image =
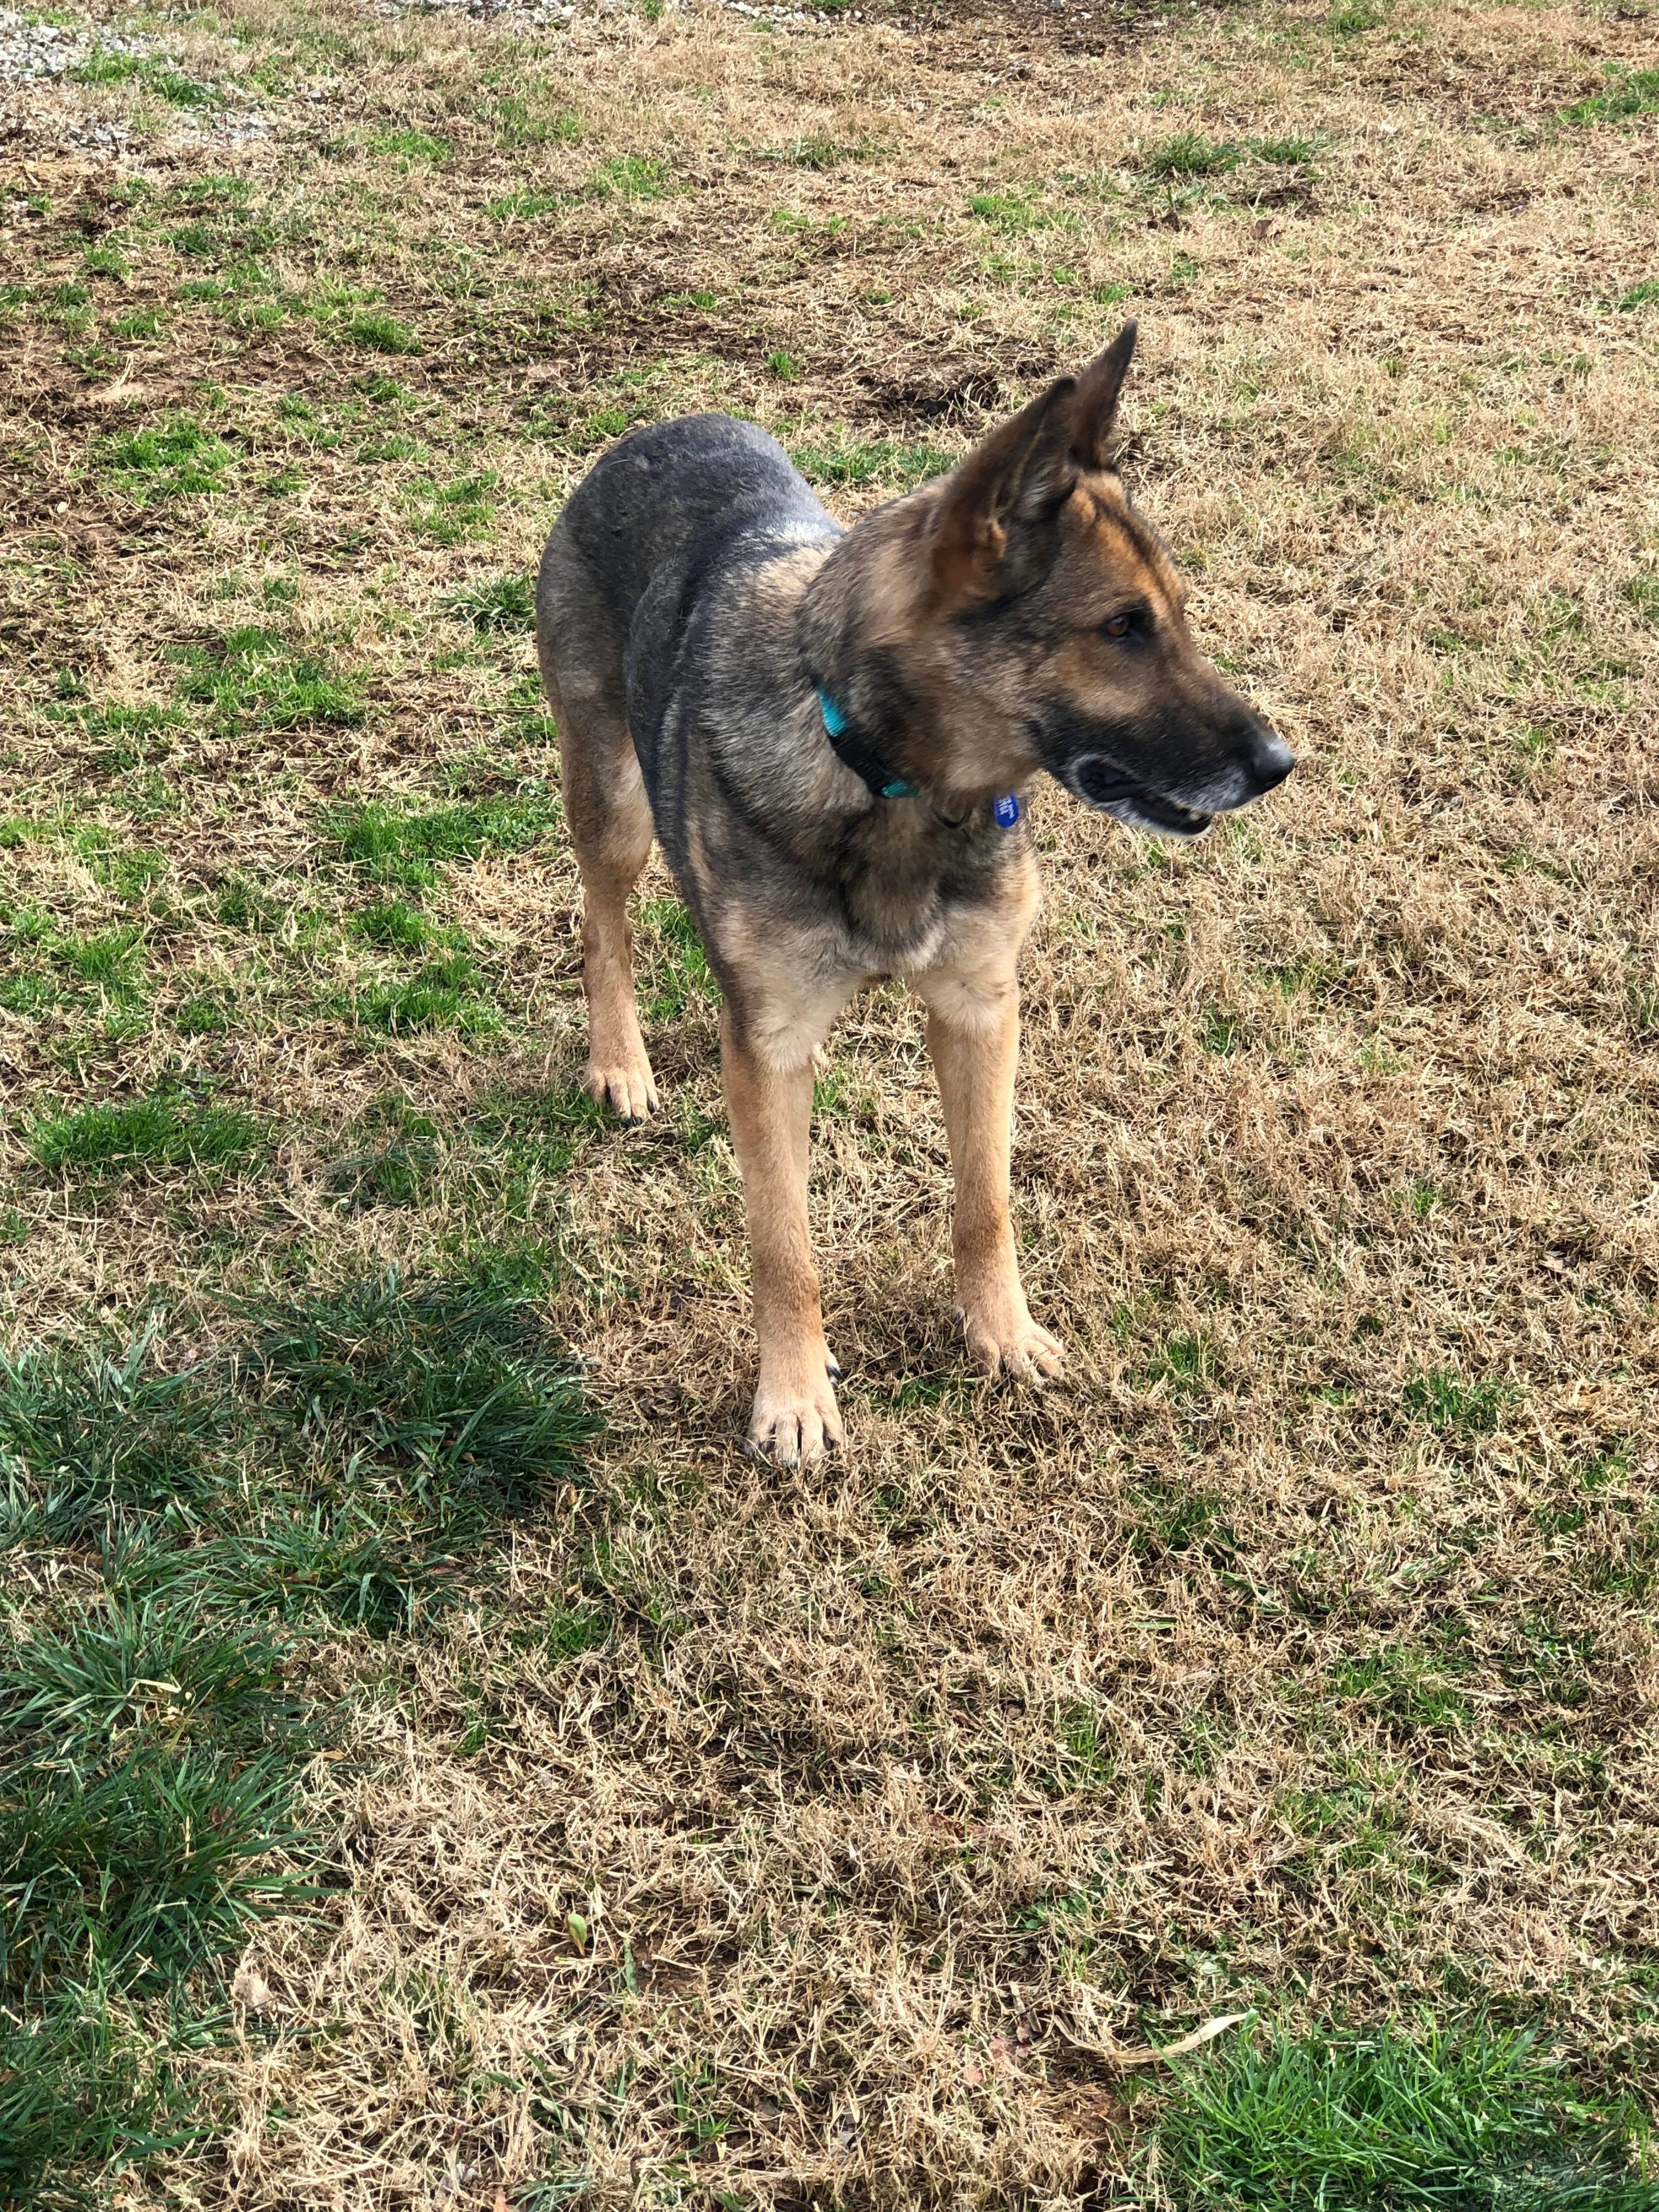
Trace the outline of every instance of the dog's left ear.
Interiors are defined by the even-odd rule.
[[[1114,429],[1120,398],[1135,348],[1139,325],[1133,319],[1127,323],[1116,339],[1083,371],[1076,386],[1073,413],[1072,450],[1078,465],[1086,471],[1103,470],[1110,466]]]

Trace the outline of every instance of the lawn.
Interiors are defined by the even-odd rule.
[[[1331,6],[507,9],[233,0],[200,13],[67,8],[0,18],[0,2205],[263,2212],[1220,2208],[1659,2208],[1648,2116],[1659,2093],[1659,54],[1640,10],[1342,0]],[[1284,790],[1192,848],[1167,849],[1034,791],[1048,896],[1029,954],[1013,1181],[1032,1309],[1068,1343],[1068,1377],[1041,1396],[990,1393],[966,1373],[951,1320],[946,1147],[915,1005],[884,986],[842,1023],[818,1086],[812,1205],[850,1449],[825,1472],[758,1467],[738,1449],[753,1380],[740,1194],[720,1097],[715,987],[659,863],[637,902],[642,1008],[664,1113],[623,1131],[582,1097],[578,892],[530,635],[530,575],[564,493],[629,424],[710,406],[757,417],[848,518],[934,473],[1136,314],[1128,477],[1190,578],[1199,638],[1302,756]]]

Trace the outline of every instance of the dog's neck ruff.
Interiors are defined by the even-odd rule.
[[[825,733],[838,757],[864,782],[876,799],[894,799],[920,796],[919,787],[912,781],[896,775],[853,730],[843,710],[824,689],[818,687],[817,697]],[[1018,797],[1012,793],[998,797],[994,803],[994,817],[1000,827],[1011,830],[1020,819],[1021,810]],[[951,826],[961,827],[961,823],[939,816]]]

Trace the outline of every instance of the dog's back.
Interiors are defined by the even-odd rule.
[[[750,422],[714,414],[684,418],[632,433],[606,453],[571,495],[548,542],[538,581],[538,633],[544,672],[554,697],[580,712],[572,684],[597,687],[605,716],[626,718],[649,791],[657,794],[663,709],[676,687],[678,669],[700,652],[702,624],[723,575],[769,560],[793,545],[831,542],[842,533],[775,441]]]

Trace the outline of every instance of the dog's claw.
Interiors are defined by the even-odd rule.
[[[659,1109],[659,1101],[649,1066],[600,1066],[590,1060],[582,1075],[583,1089],[597,1103],[610,1109],[625,1126],[636,1126]]]
[[[843,1431],[830,1377],[838,1371],[826,1356],[819,1382],[809,1377],[803,1386],[773,1382],[763,1375],[757,1392],[744,1449],[751,1456],[768,1459],[782,1467],[812,1466],[842,1445]]]
[[[958,1308],[956,1316],[963,1328],[969,1355],[988,1378],[1013,1380],[1037,1391],[1062,1371],[1064,1348],[1054,1335],[1032,1321],[1021,1299],[1018,1308],[1007,1310],[995,1320]]]

